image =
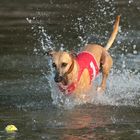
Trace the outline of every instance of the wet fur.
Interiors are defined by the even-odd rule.
[[[101,92],[105,90],[106,88],[106,81],[109,74],[111,68],[113,64],[113,62],[112,58],[108,52],[108,50],[111,46],[115,39],[118,31],[119,26],[120,16],[118,16],[115,23],[114,28],[114,29],[108,42],[105,48],[97,44],[89,44],[84,47],[82,51],[86,51],[92,53],[92,54],[95,58],[100,69],[102,73],[102,81],[100,85],[97,89],[97,91]],[[53,63],[55,64],[55,69],[57,73],[59,73],[58,77],[59,76],[63,77],[61,84],[68,84],[68,85],[75,81],[75,79],[78,75],[78,71],[79,67],[76,61],[75,62],[75,57],[71,54],[67,52],[62,51],[54,52],[56,51],[52,51],[48,54],[52,56]],[[90,78],[89,73],[87,69],[85,69],[82,74],[80,80],[78,81],[76,89],[75,88],[74,93],[78,96],[82,93],[88,92],[91,87],[90,82]],[[66,75],[67,72],[72,64],[73,61],[74,63],[73,68],[71,72],[70,73]],[[62,67],[62,63],[67,63],[67,65],[66,67]]]

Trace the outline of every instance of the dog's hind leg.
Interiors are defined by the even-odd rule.
[[[101,58],[101,64],[102,78],[101,84],[98,88],[97,91],[99,92],[103,92],[106,88],[106,84],[107,78],[109,74],[111,68],[113,64],[113,61],[111,57],[108,52],[104,51]]]

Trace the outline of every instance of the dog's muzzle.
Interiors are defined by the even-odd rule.
[[[56,73],[55,78],[54,76],[54,81],[57,83],[64,83],[62,84],[67,85],[67,76],[63,75],[65,76],[60,76],[59,73]]]
[[[54,78],[54,81],[57,83],[62,82],[63,78],[61,75],[60,77],[58,73],[57,73]]]

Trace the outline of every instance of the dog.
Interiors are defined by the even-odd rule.
[[[69,53],[65,51],[54,51],[52,50],[47,52],[48,55],[51,56],[52,60],[52,65],[55,71],[55,75],[54,80],[57,84],[61,92],[62,92],[67,95],[75,94],[75,95],[79,96],[80,94],[88,92],[91,88],[92,82],[96,77],[101,70],[102,74],[102,80],[100,86],[97,87],[97,91],[100,92],[104,92],[106,88],[106,82],[111,68],[113,64],[113,62],[112,58],[108,52],[109,49],[112,45],[117,35],[119,28],[120,16],[117,16],[114,26],[113,32],[112,33],[105,47],[100,46],[102,45],[94,44],[87,44],[79,54]]]

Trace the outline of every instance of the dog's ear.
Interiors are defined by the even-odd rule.
[[[52,57],[55,52],[56,51],[50,50],[47,52],[47,55]]]
[[[51,56],[52,57],[55,52],[56,51],[50,50],[49,50],[45,52],[44,55]]]
[[[77,57],[77,53],[73,50],[69,52],[71,53],[69,54],[73,57],[71,58],[76,58]]]

